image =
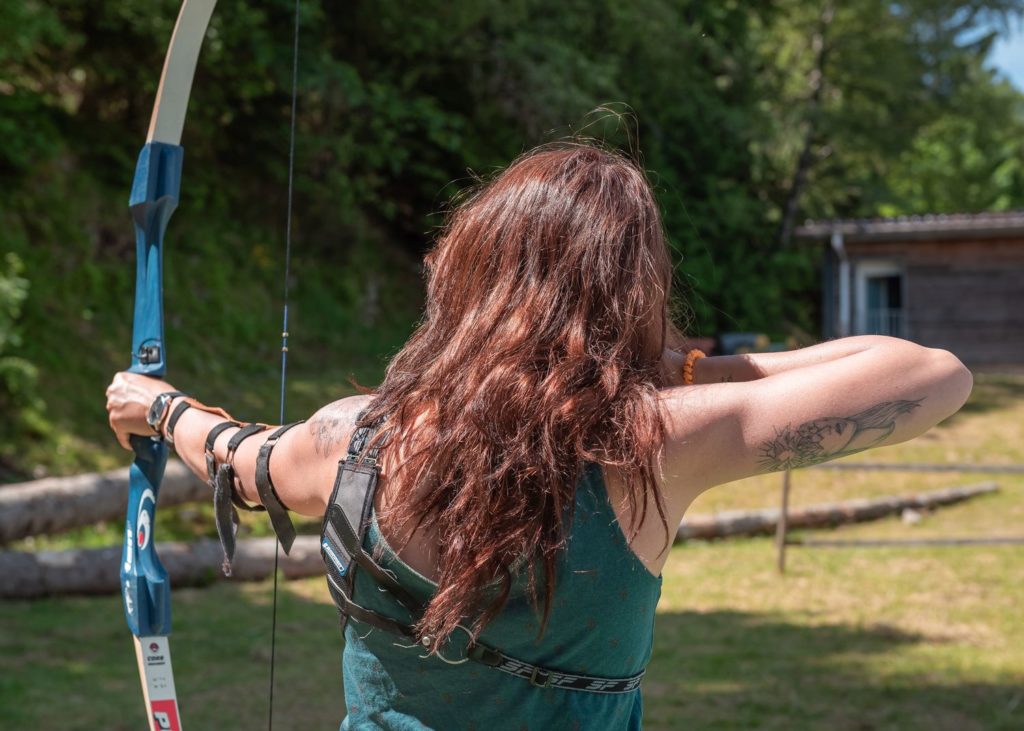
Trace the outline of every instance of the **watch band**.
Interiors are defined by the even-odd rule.
[[[182,396],[188,396],[184,392],[178,391],[169,391],[158,394],[151,404],[147,413],[147,422],[154,431],[156,436],[163,436],[160,427],[167,415],[167,410],[173,399]],[[150,418],[158,407],[160,412],[157,418],[152,420]]]

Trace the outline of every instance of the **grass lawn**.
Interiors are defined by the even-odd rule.
[[[766,538],[690,544],[675,548],[665,570],[664,593],[659,605],[654,656],[644,685],[646,729],[669,731],[716,729],[996,731],[1024,728],[1024,547],[869,549],[791,549],[786,576],[775,574],[772,542]],[[118,596],[0,604],[0,730],[138,731],[146,725],[133,655]],[[265,728],[270,637],[270,584],[219,584],[206,589],[174,590],[174,665],[184,723],[189,730]],[[341,716],[340,637],[324,583],[319,579],[288,583],[280,592],[275,729],[335,729]],[[1024,476],[805,472],[795,474],[793,504],[915,491],[993,479],[1002,492],[928,515],[916,526],[892,520],[831,531],[841,537],[1024,535]],[[1024,462],[1024,378],[978,377],[972,399],[962,412],[915,442],[860,455],[857,459],[903,461]],[[774,475],[716,488],[698,501],[695,512],[777,504],[780,478]]]

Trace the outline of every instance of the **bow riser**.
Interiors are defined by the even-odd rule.
[[[182,147],[149,142],[142,148],[129,202],[136,225],[137,269],[132,364],[129,371],[158,377],[167,372],[163,342],[162,267],[162,243],[167,224],[177,204],[182,156]],[[162,440],[133,435],[130,441],[136,457],[130,470],[130,485],[121,573],[126,619],[134,635],[167,635],[170,631],[170,589],[166,572],[155,552],[153,537],[156,506],[168,451]]]
[[[121,580],[126,621],[135,637],[136,651],[151,731],[181,731],[167,635],[171,632],[170,586],[167,573],[156,552],[153,536],[157,501],[168,454],[167,445],[160,439],[133,435],[130,439],[135,458],[130,470],[130,483],[121,571]],[[140,152],[129,202],[136,229],[137,264],[131,372],[160,377],[166,373],[163,315],[162,243],[167,225],[177,205],[183,156],[181,146],[150,141]]]

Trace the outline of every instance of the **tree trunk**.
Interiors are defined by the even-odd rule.
[[[120,589],[119,575],[121,546],[96,549],[78,549],[32,553],[9,551],[0,553],[0,599],[27,599],[39,597],[78,594],[117,594]],[[224,578],[221,568],[223,553],[219,543],[211,538],[191,543],[162,543],[157,546],[158,554],[168,572],[173,588],[204,585]],[[239,541],[233,564],[233,579],[245,581],[261,580],[272,576],[274,567],[275,538],[259,538]],[[291,579],[313,576],[323,573],[318,536],[301,536],[296,539],[289,556],[281,553],[279,566],[285,577]]]
[[[74,528],[123,517],[126,509],[129,485],[128,467],[112,471],[74,476],[48,478],[29,482],[0,486],[0,545],[31,536],[64,532]],[[200,480],[180,461],[170,460],[167,465],[159,496],[160,507],[212,499],[211,489]]]

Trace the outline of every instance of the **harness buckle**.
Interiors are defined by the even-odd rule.
[[[529,678],[529,682],[534,686],[540,688],[546,687],[550,683],[551,673],[542,671],[540,667],[534,666],[533,670]],[[543,676],[542,680],[538,680],[539,676]]]
[[[439,650],[434,653],[439,660],[449,665],[461,665],[471,660],[468,650],[465,656],[459,659],[449,659]],[[419,644],[424,648],[428,648],[433,639],[430,635],[424,635],[421,639]],[[469,630],[461,625],[456,625],[456,629],[461,629],[469,635]],[[426,655],[422,655],[421,658],[426,658],[430,656],[430,652]],[[414,647],[415,645],[409,646]]]
[[[501,661],[501,654],[491,648],[477,644],[471,644],[468,648],[466,654],[468,658],[487,666],[492,667],[497,667]]]

